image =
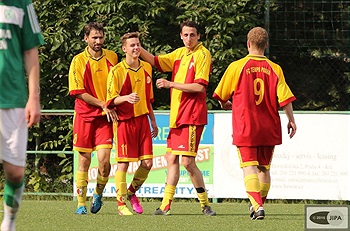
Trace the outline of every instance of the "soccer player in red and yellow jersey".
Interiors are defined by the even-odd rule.
[[[135,193],[140,188],[147,178],[153,163],[153,154],[152,139],[158,135],[158,129],[151,104],[154,100],[153,96],[152,77],[152,65],[139,59],[140,49],[139,33],[135,32],[127,33],[122,36],[122,49],[127,57],[121,62],[112,68],[108,76],[107,87],[107,103],[108,107],[115,107],[118,115],[118,121],[115,125],[115,146],[117,155],[116,159],[118,168],[115,174],[115,181],[117,192],[118,211],[120,215],[133,215],[126,205],[126,200],[129,199],[133,209],[136,213],[140,214],[144,211]],[[129,187],[127,189],[126,174],[130,162],[138,162],[140,159],[140,165],[136,171]],[[150,130],[149,120],[151,121],[152,131]]]
[[[192,182],[196,190],[203,214],[210,216],[216,215],[216,212],[211,209],[202,175],[196,164],[195,159],[203,129],[207,122],[206,89],[208,85],[211,68],[211,56],[209,52],[199,40],[200,36],[198,25],[194,22],[190,21],[186,21],[180,24],[180,37],[184,43],[184,47],[179,48],[168,54],[154,56],[142,48],[141,57],[156,67],[162,72],[172,72],[172,77],[171,81],[162,78],[157,80],[156,83],[158,88],[170,88],[171,95],[170,116],[170,131],[167,140],[167,152],[165,156],[167,161],[168,171],[165,189],[163,199],[160,207],[153,213],[156,215],[168,215],[170,210],[170,206],[174,196],[179,177],[180,162],[178,157],[182,156],[181,162],[188,172]]]
[[[288,119],[288,132],[291,139],[296,132],[296,126],[293,114],[292,102],[296,99],[286,83],[281,67],[264,56],[264,52],[268,45],[268,34],[266,30],[260,27],[255,27],[248,32],[247,39],[247,46],[249,54],[245,57],[230,64],[223,76],[213,95],[214,98],[218,99],[223,109],[228,110],[232,110],[233,144],[237,146],[240,162],[240,166],[243,170],[245,187],[250,203],[249,207],[251,219],[262,219],[266,216],[263,206],[270,187],[270,165],[272,158],[275,145],[282,144],[281,124],[278,109],[278,105],[282,107]],[[230,100],[232,96],[232,103]]]
[[[113,126],[112,121],[117,120],[117,115],[115,111],[106,107],[107,81],[108,73],[113,66],[117,64],[118,60],[116,53],[102,48],[104,43],[104,29],[102,23],[91,22],[84,27],[84,39],[87,45],[85,50],[73,58],[69,72],[69,87],[70,95],[75,98],[74,118],[73,127],[73,150],[79,151],[78,166],[78,170],[76,174],[76,180],[78,207],[75,214],[87,214],[86,205],[86,198],[88,179],[88,171],[91,161],[91,152],[97,150],[98,168],[97,184],[93,194],[93,200],[90,209],[91,213],[97,213],[100,209],[102,205],[102,193],[109,177],[110,169],[110,152],[112,147],[113,131]]]

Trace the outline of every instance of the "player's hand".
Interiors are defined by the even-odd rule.
[[[130,104],[135,104],[140,101],[140,97],[137,95],[138,94],[134,92],[134,93],[129,94],[127,97],[127,102],[132,103]]]
[[[107,117],[107,121],[110,122],[115,122],[119,119],[118,118],[116,111],[114,109],[110,109],[105,106],[103,107],[102,108],[105,113]]]
[[[222,109],[225,110],[232,110],[232,105],[231,101],[227,100],[229,101],[223,102],[219,101],[220,104]]]
[[[28,128],[35,124],[38,124],[40,121],[41,113],[40,109],[40,105],[39,98],[37,99],[33,99],[29,98],[26,105],[25,110],[25,117],[27,124],[27,126]]]
[[[291,138],[295,135],[297,128],[295,122],[289,121],[287,125],[288,133],[290,138]]]
[[[170,88],[171,86],[171,82],[163,78],[159,78],[161,79],[157,79],[156,84],[156,85],[158,89],[165,88]]]
[[[158,127],[155,121],[151,121],[152,133],[151,131],[152,138],[154,138],[158,136]]]

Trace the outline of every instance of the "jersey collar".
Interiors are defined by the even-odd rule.
[[[105,50],[102,48],[102,52],[100,57],[96,58],[91,55],[88,51],[88,46],[86,47],[84,53],[85,51],[85,56],[89,58],[93,59],[97,61],[104,57],[106,54]]]
[[[125,68],[130,70],[136,72],[142,67],[143,67],[143,63],[139,60],[141,59],[138,59],[139,63],[139,67],[136,69],[130,67],[127,63],[125,59],[123,59],[123,62],[122,62]]]

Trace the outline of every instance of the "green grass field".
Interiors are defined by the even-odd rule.
[[[93,231],[104,230],[207,230],[238,230],[242,231],[247,230],[304,230],[304,204],[296,204],[268,203],[264,206],[266,211],[266,216],[265,220],[253,221],[250,220],[246,202],[239,202],[235,203],[229,202],[213,203],[212,208],[217,212],[217,216],[213,217],[209,217],[205,216],[201,213],[199,203],[194,201],[190,202],[177,201],[173,202],[170,216],[157,216],[151,215],[161,202],[142,202],[145,212],[141,215],[136,214],[132,216],[119,216],[117,213],[117,205],[115,201],[105,201],[103,206],[98,214],[78,215],[74,214],[77,202],[73,201],[57,201],[23,200],[17,219],[17,231],[66,230],[89,230]],[[1,220],[4,213],[1,212]]]

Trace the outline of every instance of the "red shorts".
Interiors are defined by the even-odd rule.
[[[91,121],[86,121],[77,113],[74,114],[73,131],[73,150],[81,152],[91,152],[102,148],[106,148],[111,149],[113,140],[113,127],[112,123],[107,121],[107,116],[96,117]]]
[[[271,168],[270,167],[271,162],[275,146],[259,146],[251,147],[243,146],[239,146],[238,148],[237,146],[238,155],[240,159],[240,167],[253,166],[263,166],[267,169]]]
[[[152,137],[148,117],[148,115],[141,115],[143,116],[134,117],[129,119],[125,121],[118,121],[115,135],[116,161],[121,162],[137,162],[138,160],[151,159],[153,158]]]
[[[170,152],[175,155],[196,156],[197,154],[198,148],[203,130],[204,129],[204,125],[183,125],[177,128],[171,128],[167,139],[167,152]]]

